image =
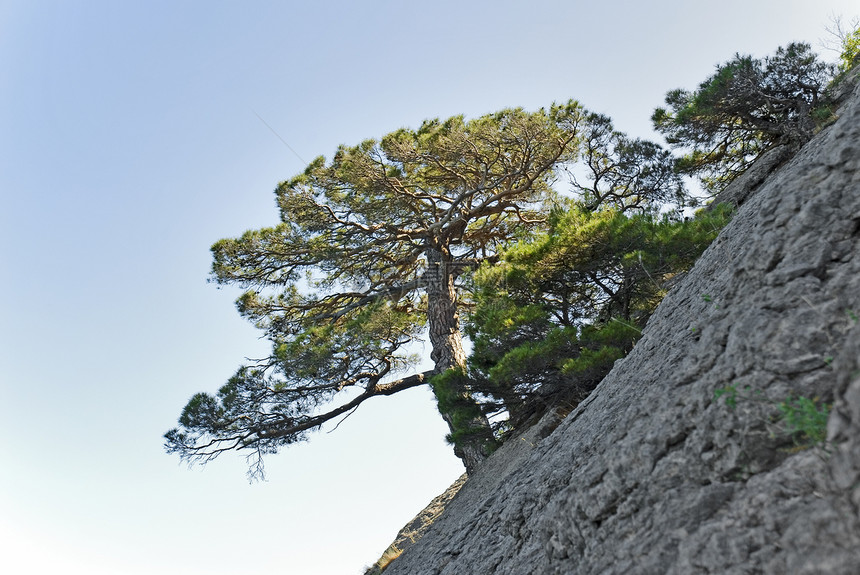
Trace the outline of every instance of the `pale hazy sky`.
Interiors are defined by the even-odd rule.
[[[818,43],[832,14],[857,16],[856,0],[603,1],[300,2],[0,0],[0,411],[0,572],[13,574],[160,575],[284,574],[355,575],[379,556],[401,526],[463,471],[444,439],[446,429],[426,388],[369,402],[331,434],[324,432],[267,460],[268,482],[248,485],[243,460],[232,455],[191,471],[163,452],[161,439],[193,392],[217,390],[245,359],[268,351],[255,329],[238,317],[232,302],[239,292],[207,284],[210,245],[218,239],[276,223],[273,187],[304,169],[303,163],[258,119],[259,114],[304,160],[428,119],[462,113],[472,117],[515,105],[532,109],[573,98],[614,118],[617,129],[651,138],[649,116],[670,88],[692,88],[737,52],[762,56],[793,40]]]

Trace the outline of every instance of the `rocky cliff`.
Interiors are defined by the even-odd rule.
[[[425,534],[386,569],[386,575],[538,574],[855,573],[860,571],[860,220],[860,89],[854,89],[838,112],[839,119],[789,159],[779,158],[726,196],[739,206],[732,222],[659,306],[634,350],[612,370],[591,396],[566,417],[550,414],[520,438],[508,442],[469,480]],[[802,445],[778,406],[801,396],[832,404],[825,445]]]

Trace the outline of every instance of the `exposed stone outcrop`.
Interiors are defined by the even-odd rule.
[[[661,574],[860,573],[860,288],[860,90],[856,89],[839,111],[839,119],[756,185],[742,201],[732,222],[659,306],[636,347],[567,418],[549,414],[521,438],[509,441],[473,475],[423,537],[390,565],[385,575]],[[791,396],[818,397],[834,404],[828,421],[828,446],[799,450],[775,418],[775,404]],[[732,386],[743,392],[732,410],[714,396],[715,390]]]
[[[719,193],[709,208],[725,203],[737,208],[764,183],[769,177],[774,172],[793,156],[796,150],[787,145],[780,145],[772,148],[763,153],[750,167],[737,177]]]
[[[443,493],[438,496],[406,525],[399,531],[394,541],[384,552],[380,561],[375,565],[366,571],[365,575],[376,575],[383,572],[384,568],[379,563],[390,557],[397,557],[419,540],[440,515],[466,482],[467,477],[465,473]]]

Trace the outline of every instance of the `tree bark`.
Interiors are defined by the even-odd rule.
[[[457,305],[457,296],[454,284],[455,275],[449,250],[431,248],[426,251],[427,263],[427,270],[424,275],[425,287],[427,295],[427,314],[429,326],[429,336],[432,348],[431,358],[434,362],[434,374],[440,374],[452,368],[466,369],[466,356],[462,342]],[[486,457],[484,449],[486,441],[492,437],[491,427],[485,416],[481,415],[470,422],[470,427],[484,431],[455,445],[455,452],[463,461],[468,473],[472,473]],[[455,392],[464,400],[471,401],[471,394],[465,386],[457,385]],[[457,431],[451,413],[441,412],[452,433]]]

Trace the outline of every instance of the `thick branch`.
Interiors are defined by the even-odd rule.
[[[319,427],[325,423],[357,407],[366,400],[376,396],[385,395],[391,395],[400,391],[425,384],[433,372],[424,372],[384,384],[372,384],[361,394],[349,402],[338,407],[326,413],[309,418],[300,423],[279,427],[285,421],[276,421],[267,425],[257,433],[260,440],[269,440],[300,433],[304,431]]]

